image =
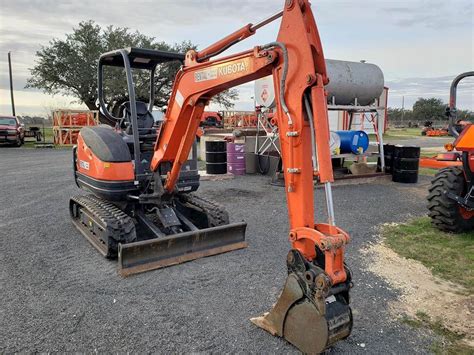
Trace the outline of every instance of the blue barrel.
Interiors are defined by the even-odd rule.
[[[341,144],[340,149],[341,153],[346,153],[361,154],[365,152],[368,148],[369,144],[369,138],[367,134],[363,131],[337,131],[336,133],[338,134],[341,140]]]
[[[245,175],[246,170],[245,161],[245,145],[238,143],[227,143],[227,169],[228,173],[235,175]]]

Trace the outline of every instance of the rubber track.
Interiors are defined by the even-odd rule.
[[[187,203],[197,207],[206,213],[208,219],[209,227],[219,226],[222,225],[229,224],[229,215],[227,211],[220,205],[208,199],[198,196],[194,194],[182,194],[178,197],[183,203]]]
[[[135,241],[136,239],[135,225],[131,217],[125,213],[116,206],[93,195],[79,195],[71,197],[71,201],[83,208],[87,210],[103,223],[102,228],[105,228],[107,237],[111,237],[113,240],[109,241],[107,256],[109,258],[115,258],[117,255],[117,247],[118,243],[127,243]]]
[[[446,196],[446,192],[450,192],[459,196],[464,190],[465,181],[462,169],[455,167],[449,167],[441,170],[437,173],[432,181],[429,189],[428,202],[429,216],[434,226],[442,231],[453,232],[460,232],[474,228],[474,217],[467,221],[461,216],[458,203]]]

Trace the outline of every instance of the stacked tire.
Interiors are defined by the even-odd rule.
[[[393,164],[393,154],[395,146],[390,144],[385,144],[383,145],[384,153],[384,164],[385,162],[384,172],[388,174],[392,174]],[[382,171],[381,166],[381,160],[379,157],[378,162],[378,171]]]
[[[393,151],[393,158],[392,181],[402,183],[417,183],[418,181],[419,166],[420,152],[420,147],[396,145]]]
[[[206,169],[206,174],[227,174],[227,156],[226,141],[206,141],[205,143]]]

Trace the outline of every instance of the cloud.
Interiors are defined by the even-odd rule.
[[[321,35],[326,55],[331,58],[356,61],[366,59],[379,65],[384,71],[389,85],[393,85],[392,96],[396,105],[403,90],[416,95],[426,93],[446,95],[444,91],[433,86],[433,82],[452,73],[472,69],[473,57],[473,4],[471,0],[362,0],[358,1],[336,0],[313,0],[312,5]],[[14,67],[15,90],[36,95],[37,91],[23,89],[29,74],[28,68],[34,67],[35,52],[54,38],[63,38],[81,21],[91,19],[103,26],[111,25],[130,28],[170,43],[179,42],[187,38],[202,48],[249,22],[255,22],[281,9],[284,0],[208,0],[204,1],[188,0],[101,0],[60,0],[0,0],[0,89],[8,88],[6,53],[12,51]],[[278,22],[257,32],[255,36],[232,48],[230,53],[274,40],[278,30]],[[251,110],[252,89],[247,86],[240,89],[242,99],[235,108]],[[24,103],[19,96],[18,105],[29,105],[27,97]],[[8,97],[0,93],[0,102],[7,102]],[[409,83],[413,78],[417,79],[418,86]],[[48,101],[51,97],[44,95],[44,101]],[[422,78],[435,78],[431,82]]]
[[[441,98],[444,102],[448,103],[451,84],[456,75],[450,76],[423,78],[406,78],[398,80],[388,81],[385,83],[389,88],[389,106],[401,106],[402,96],[405,100],[405,107],[410,107],[418,98],[422,97],[426,98],[431,97]],[[462,80],[459,84],[457,94],[457,106],[461,109],[465,109],[474,110],[474,77],[470,77]]]
[[[459,28],[467,25],[472,27],[473,23],[473,1],[455,0],[448,1],[444,0],[426,0],[424,1],[402,2],[403,5],[388,6],[381,9],[381,11],[391,14],[390,18],[394,24],[404,28],[409,27],[425,27],[433,29]]]

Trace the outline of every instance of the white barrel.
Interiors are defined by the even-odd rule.
[[[331,131],[330,134],[329,147],[330,145],[330,151],[332,155],[336,155],[340,154],[341,140],[339,135],[335,132]]]

